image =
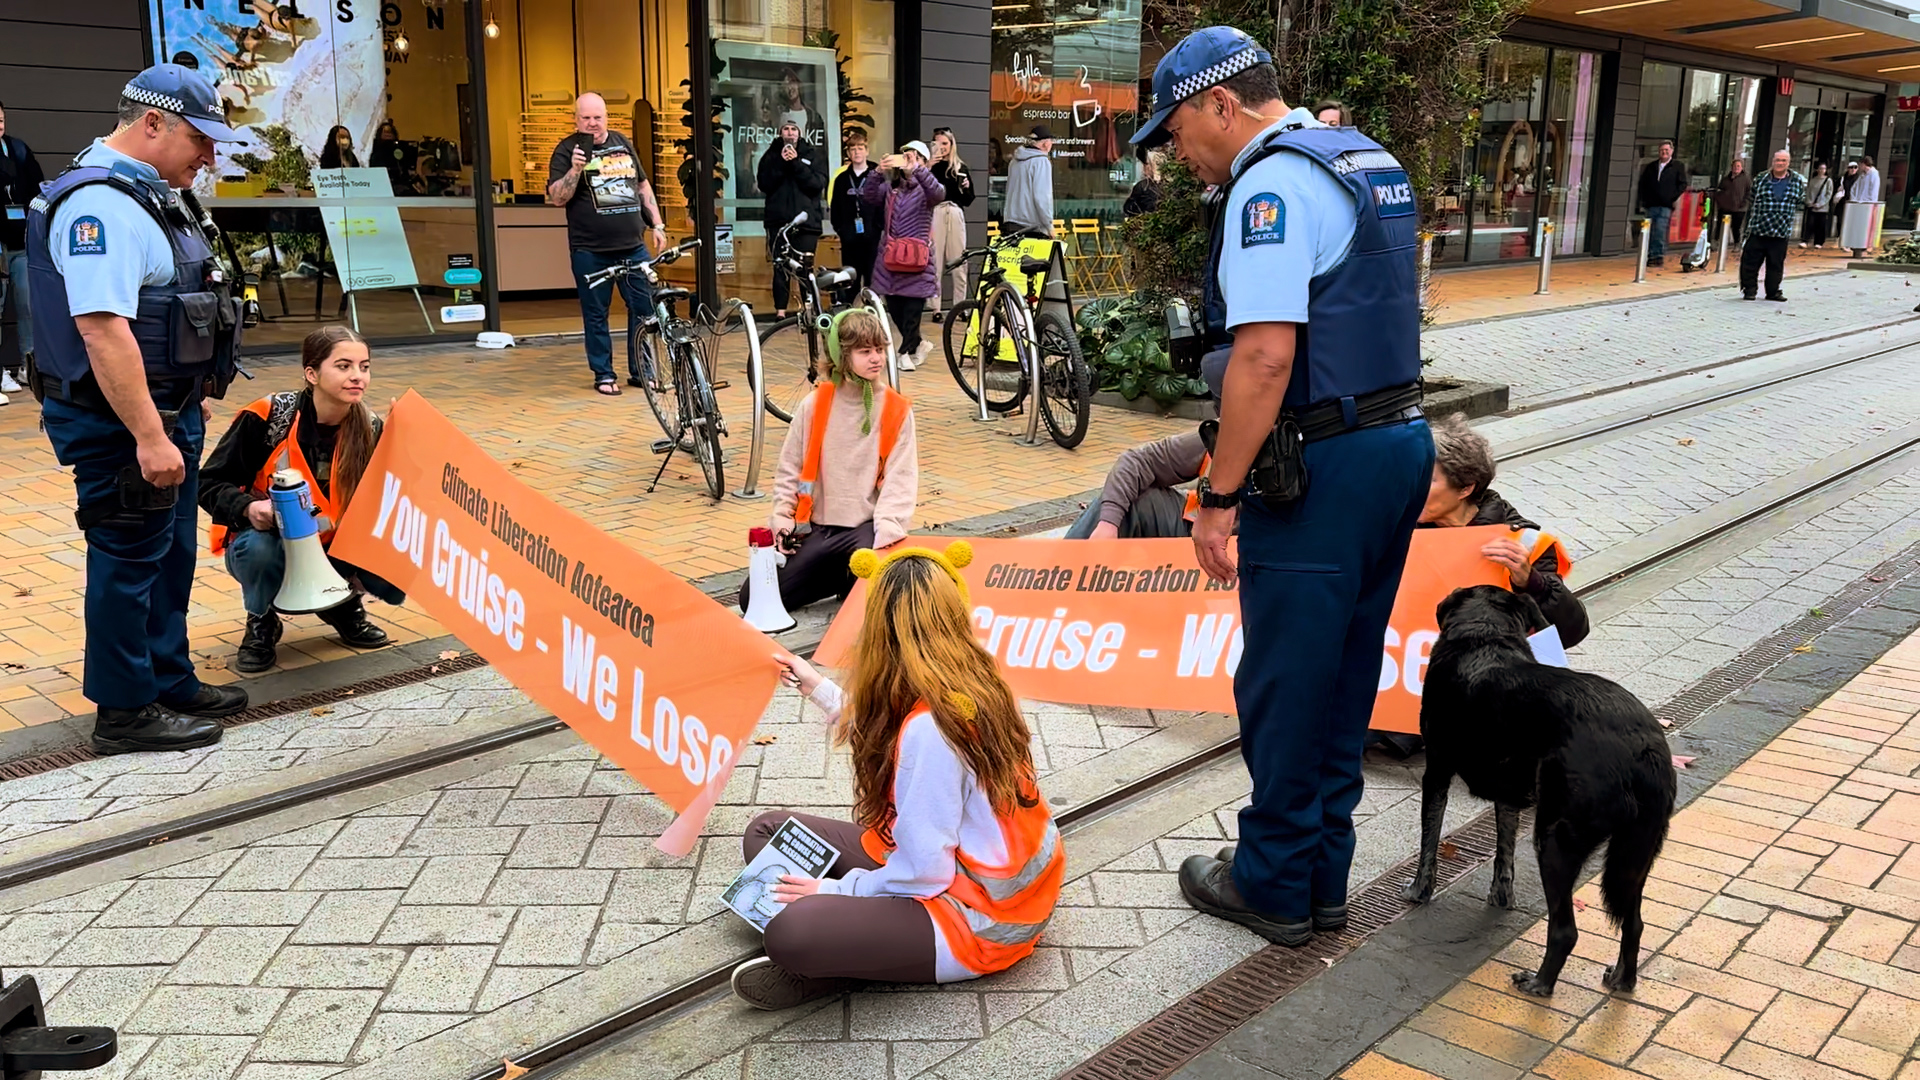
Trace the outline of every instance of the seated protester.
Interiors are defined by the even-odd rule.
[[[888,548],[907,536],[918,493],[917,444],[910,400],[887,386],[884,378],[889,331],[883,320],[867,309],[850,309],[834,317],[827,336],[830,381],[824,381],[795,409],[777,468],[769,526],[789,555],[778,576],[783,603],[790,611],[829,597],[846,597],[854,582],[847,561],[859,548]],[[749,606],[749,586],[743,584],[738,600],[743,611]]]
[[[1099,499],[1091,504],[1065,535],[1069,539],[1105,539],[1170,538],[1190,536],[1198,504],[1198,492],[1177,490],[1179,485],[1191,484],[1203,473],[1207,454],[1201,435],[1196,431],[1174,435],[1129,449],[1119,456],[1107,479]]]
[[[959,571],[972,560],[971,545],[958,540],[941,553],[910,547],[882,558],[869,549],[856,553],[853,568],[872,584],[852,656],[848,694],[802,660],[778,654],[791,682],[829,714],[836,743],[852,746],[854,823],[775,811],[755,818],[742,840],[749,863],[789,817],[797,819],[842,852],[823,880],[783,874],[769,889],[779,909],[765,927],[765,957],[744,963],[731,975],[734,992],[753,1007],[775,1011],[843,992],[866,980],[927,984],[963,981],[1007,969],[1032,953],[1058,902],[1066,866],[1060,834],[1036,782],[1028,727],[1010,688],[971,630],[969,593]]]
[[[370,383],[370,355],[362,336],[347,328],[333,325],[312,331],[302,343],[301,364],[306,387],[261,399],[241,410],[201,470],[200,505],[212,518],[212,552],[224,555],[227,570],[241,585],[247,620],[235,667],[244,674],[265,671],[275,664],[282,625],[272,606],[283,582],[286,561],[269,492],[275,470],[292,467],[308,482],[312,503],[320,515],[320,543],[328,545],[363,477],[383,424],[361,401]],[[318,614],[348,647],[370,649],[388,645],[388,635],[369,620],[360,597],[367,592],[392,605],[404,603],[404,594],[385,580],[334,558],[333,567],[354,589],[354,599]]]

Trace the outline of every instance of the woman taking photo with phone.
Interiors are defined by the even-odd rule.
[[[960,156],[952,129],[943,127],[935,129],[931,147],[932,155],[930,170],[943,189],[943,200],[934,206],[932,222],[932,258],[937,276],[929,310],[937,320],[942,308],[942,294],[945,290],[947,275],[944,268],[968,248],[964,208],[973,202],[975,195],[970,174]],[[951,271],[954,304],[967,299],[968,271],[964,264]]]
[[[897,365],[904,371],[913,371],[931,350],[931,342],[922,338],[920,326],[928,298],[937,294],[937,270],[931,254],[932,210],[944,197],[944,190],[927,165],[930,152],[925,144],[916,140],[905,144],[899,153],[887,155],[862,183],[860,192],[863,203],[884,207],[884,224],[880,252],[874,268],[874,284],[902,338]]]

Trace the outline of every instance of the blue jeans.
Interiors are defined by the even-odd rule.
[[[234,530],[224,554],[225,565],[231,576],[241,585],[245,610],[254,617],[270,611],[283,582],[286,562],[284,547],[277,532],[244,527]],[[328,557],[335,571],[350,582],[356,579],[367,593],[391,605],[404,604],[405,594],[384,579],[338,559]]]
[[[626,253],[609,253],[575,250],[570,257],[583,316],[587,357],[596,384],[616,382],[612,361],[612,348],[609,321],[612,283],[605,283],[597,288],[589,288],[586,283],[586,275],[621,263],[648,257],[644,245]],[[651,289],[644,276],[637,273],[618,278],[628,313],[628,334],[630,339],[637,334],[640,321],[653,312]],[[636,370],[629,373],[637,378],[641,373]]]
[[[7,249],[4,254],[8,278],[6,282],[0,285],[0,297],[10,296],[13,304],[19,338],[19,354],[23,363],[26,355],[34,350],[27,268],[27,256],[25,251]]]
[[[86,529],[85,634],[84,695],[99,707],[135,710],[155,702],[175,707],[192,699],[201,689],[189,652],[186,619],[196,562],[199,466],[204,442],[204,425],[197,395],[180,410],[172,440],[184,457],[185,477],[173,508],[139,514],[137,524],[105,523]],[[118,471],[137,462],[135,438],[114,414],[89,409],[50,397],[41,407],[47,433],[60,463],[72,467],[78,507],[118,503]]]
[[[1363,792],[1362,755],[1381,673],[1383,643],[1414,528],[1428,492],[1435,454],[1428,426],[1416,423],[1365,429],[1306,445],[1303,452],[1311,483],[1305,498],[1278,512],[1252,500],[1242,503],[1239,539],[1240,600],[1245,645],[1234,683],[1245,760],[1252,778],[1252,803],[1239,813],[1240,840],[1233,866],[1234,883],[1253,908],[1280,919],[1306,919],[1313,906],[1345,903],[1354,847],[1352,814]]]
[[[1672,208],[1656,208],[1647,208],[1646,212],[1650,233],[1648,247],[1649,258],[1662,257],[1666,254],[1667,241]]]

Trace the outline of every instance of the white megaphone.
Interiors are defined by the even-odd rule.
[[[282,613],[301,614],[324,611],[353,599],[352,589],[333,569],[319,538],[318,516],[312,507],[309,486],[297,470],[284,469],[274,472],[270,497],[278,525],[285,558],[283,582],[273,606]]]
[[[785,557],[776,546],[773,531],[765,526],[750,529],[749,540],[751,553],[748,579],[750,590],[748,606],[744,614],[745,621],[758,630],[769,633],[785,631],[798,625],[785,608],[779,589],[778,570],[785,562]]]

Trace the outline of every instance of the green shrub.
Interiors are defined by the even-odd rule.
[[[1164,312],[1166,295],[1143,291],[1125,298],[1100,298],[1084,304],[1075,316],[1082,349],[1091,366],[1099,389],[1117,392],[1130,401],[1144,394],[1168,410],[1187,397],[1207,394],[1207,385],[1176,370],[1169,354]]]

